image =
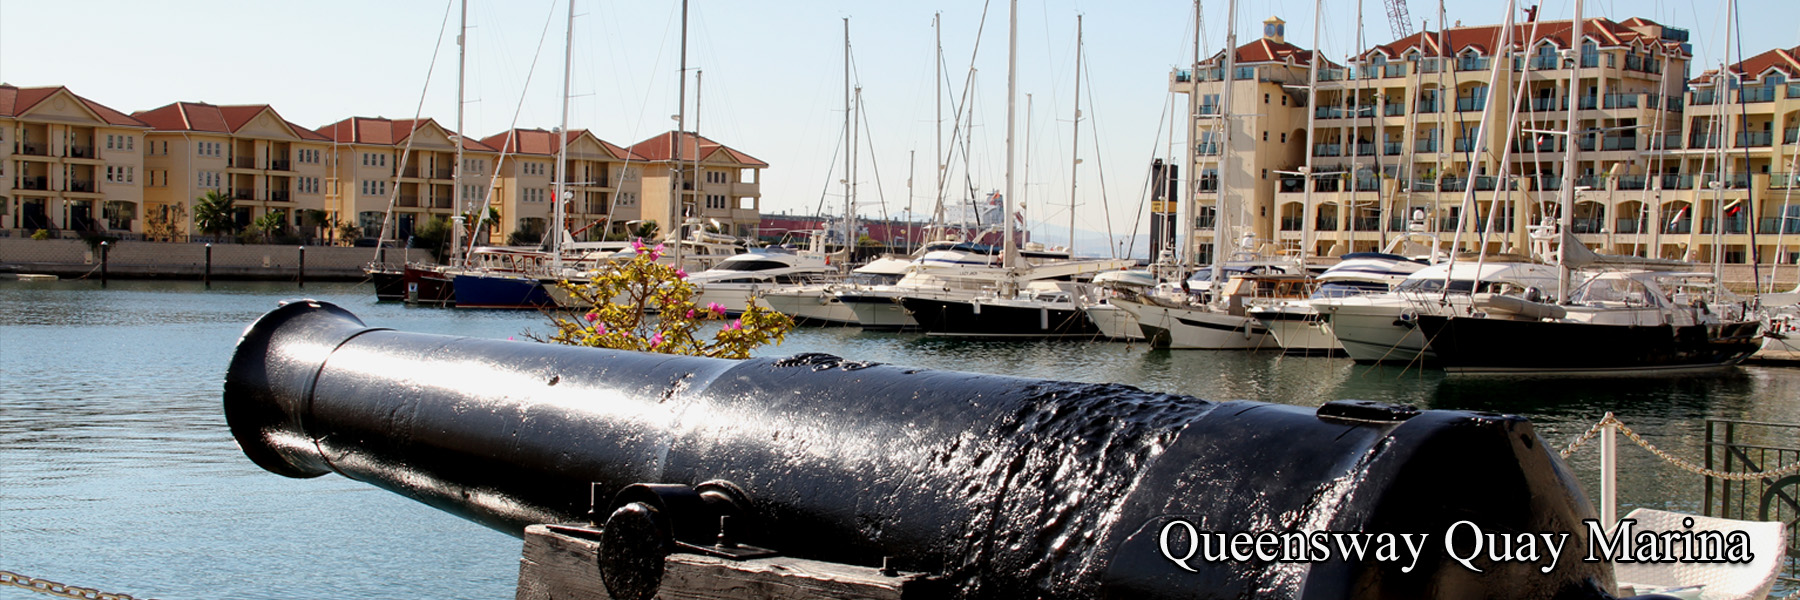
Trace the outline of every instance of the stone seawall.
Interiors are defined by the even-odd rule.
[[[119,241],[111,243],[107,263],[108,276],[115,278],[146,278],[201,279],[207,270],[207,244]],[[101,254],[82,240],[0,239],[0,273],[42,273],[66,277],[99,276]],[[289,245],[212,244],[211,277],[220,279],[293,280],[300,276],[301,247]],[[378,259],[378,251],[373,248],[321,246],[304,246],[305,277],[310,280],[359,280],[364,279],[363,266]],[[432,261],[426,250],[386,248],[379,252],[381,262]]]

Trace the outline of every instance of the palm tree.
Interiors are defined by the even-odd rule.
[[[236,207],[234,199],[216,190],[210,190],[197,198],[194,207],[194,223],[202,233],[217,235],[223,233],[234,233],[239,227],[235,218]]]
[[[315,236],[324,237],[326,230],[331,224],[329,215],[326,211],[317,209],[303,209],[300,214],[303,224],[307,229],[305,235],[309,238]]]
[[[271,243],[275,237],[283,234],[286,230],[287,220],[285,211],[277,210],[271,210],[255,220],[252,226],[260,233],[264,243]]]

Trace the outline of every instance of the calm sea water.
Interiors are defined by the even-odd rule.
[[[94,282],[0,282],[0,569],[110,592],[160,598],[512,598],[520,541],[340,476],[295,481],[262,471],[239,452],[222,418],[220,396],[224,370],[241,330],[281,299],[304,296],[338,303],[372,325],[411,331],[503,338],[546,328],[536,312],[457,311],[377,304],[366,285],[219,283],[209,290],[194,282],[115,282],[104,291]],[[1800,423],[1800,370],[1748,366],[1720,376],[1594,380],[1448,379],[1435,372],[1357,366],[1346,360],[1224,352],[1169,352],[1116,343],[977,343],[844,329],[807,329],[762,353],[828,352],[851,358],[916,366],[1092,382],[1118,382],[1216,400],[1246,399],[1311,406],[1342,397],[1408,403],[1430,408],[1512,412],[1532,417],[1541,436],[1559,448],[1610,410],[1660,446],[1698,462],[1705,416]],[[1697,511],[1701,481],[1629,446],[1621,453],[1621,512],[1635,505]],[[1571,460],[1589,491],[1597,494],[1597,447],[1591,446]],[[16,588],[0,588],[0,598],[39,597]]]

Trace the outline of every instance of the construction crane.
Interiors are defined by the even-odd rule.
[[[1405,0],[1384,0],[1395,41],[1405,38],[1411,34],[1410,21],[1410,16]]]

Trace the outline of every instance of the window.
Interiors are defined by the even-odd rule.
[[[706,195],[706,207],[710,210],[722,210],[726,208],[726,203],[725,196],[721,195]]]
[[[125,143],[125,150],[135,150],[134,144],[135,138],[131,136],[122,136]]]
[[[106,149],[110,150],[115,149],[115,136],[110,134],[106,136]]]
[[[1261,135],[1261,141],[1265,141],[1264,142],[1268,141],[1268,138],[1267,131],[1263,131]]]
[[[618,206],[634,206],[637,204],[638,194],[635,192],[620,192],[617,197]]]
[[[1283,132],[1280,136],[1280,142],[1285,144],[1287,142],[1288,138],[1288,134],[1284,133]]]

